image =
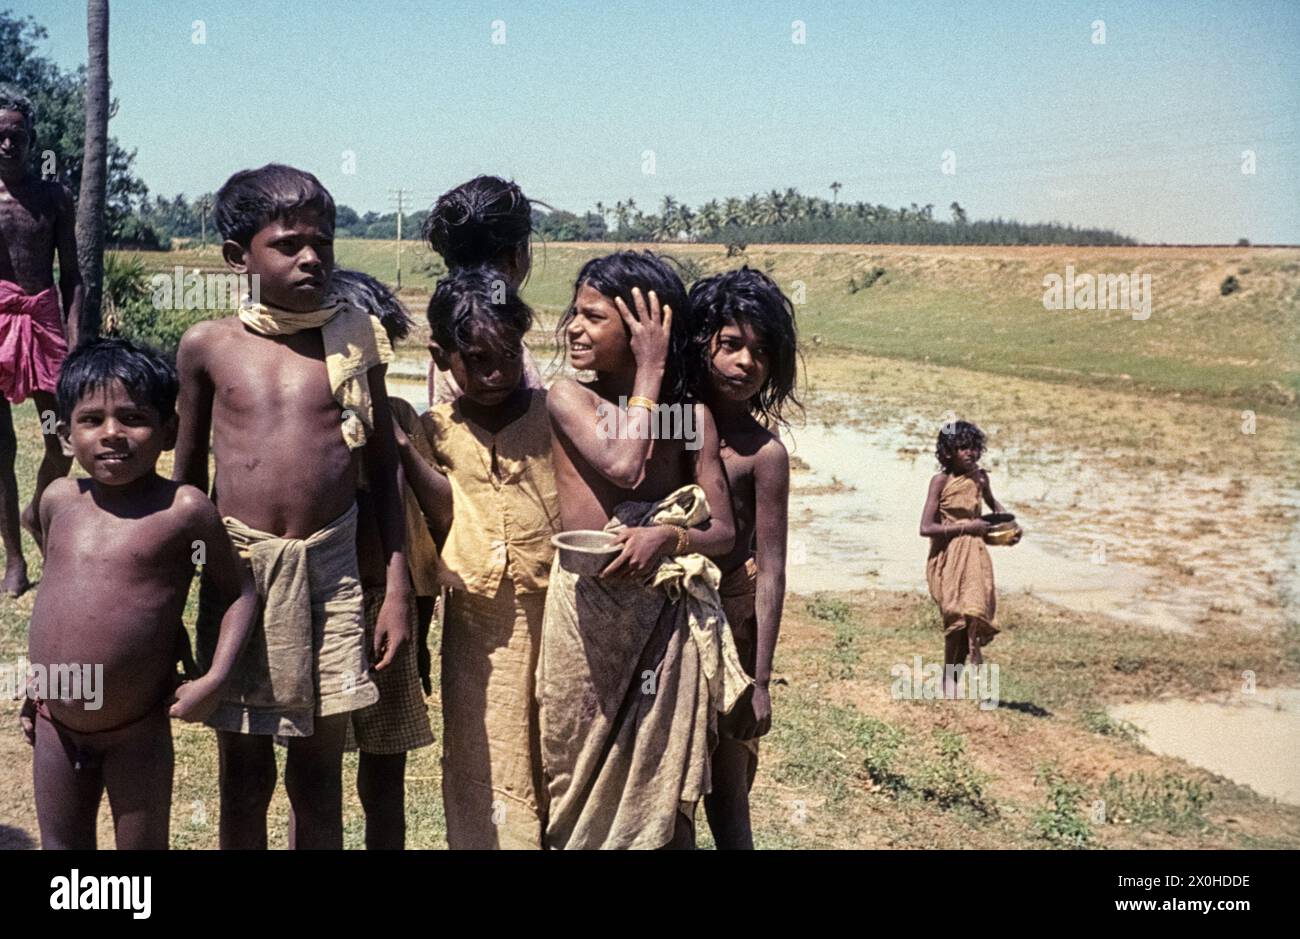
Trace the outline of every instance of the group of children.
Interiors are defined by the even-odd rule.
[[[776,429],[795,397],[797,346],[793,306],[769,277],[748,267],[701,279],[688,291],[670,263],[651,252],[620,251],[585,263],[555,334],[578,377],[543,383],[524,342],[535,317],[518,292],[530,273],[532,204],[514,183],[483,175],[443,195],[432,208],[424,236],[449,266],[429,301],[431,408],[422,415],[384,387],[393,346],[412,326],[400,302],[378,281],[334,266],[334,200],[312,174],[276,164],[232,175],[214,200],[225,265],[255,285],[234,315],[201,322],[183,335],[174,367],[154,352],[122,339],[88,339],[66,355],[54,348],[27,379],[0,371],[5,407],[28,392],[52,399],[59,447],[85,470],[83,479],[43,466],[29,522],[46,558],[29,630],[31,663],[102,663],[104,707],[91,710],[65,687],[27,695],[21,720],[33,749],[37,812],[45,848],[93,848],[99,802],[107,789],[119,848],[166,848],[174,762],[169,717],[207,723],[218,743],[221,848],[264,848],[281,744],[293,848],[342,847],[342,753],[355,746],[368,848],[403,847],[406,753],[434,742],[424,696],[431,691],[430,624],[441,596],[442,782],[448,844],[454,848],[652,848],[693,846],[699,801],[720,847],[752,848],[748,796],[772,708],[769,684],[784,600],[789,460]],[[53,295],[52,245],[58,250],[71,340],[80,298],[65,192],[22,173],[33,137],[30,107],[11,95],[0,101],[0,224],[32,241],[30,252],[0,252],[0,282],[41,311]],[[598,575],[575,574],[560,562],[552,537],[584,529],[610,532],[613,558]],[[196,568],[201,569],[196,662],[180,619]],[[6,585],[19,588],[21,552],[5,527]],[[961,496],[936,480],[926,510],[934,520]],[[1,524],[16,517],[10,443]],[[964,436],[949,475],[976,479]],[[173,480],[156,473],[160,452],[175,448]],[[0,347],[20,314],[0,308]],[[610,408],[620,412],[619,433],[607,433]],[[984,633],[968,630],[975,659]]]
[[[313,175],[277,164],[235,174],[215,197],[224,262],[257,287],[233,316],[201,322],[183,335],[175,365],[124,339],[93,339],[73,349],[57,374],[58,435],[87,475],[54,479],[36,504],[46,563],[29,630],[32,663],[102,662],[105,707],[92,711],[59,690],[25,700],[23,725],[34,745],[37,810],[44,847],[93,847],[98,803],[107,789],[119,847],[166,847],[173,766],[169,715],[214,727],[220,762],[220,843],[223,848],[264,848],[281,743],[292,847],[342,847],[342,752],[356,745],[368,848],[403,845],[405,754],[434,741],[424,697],[431,685],[425,644],[436,596],[443,594],[441,681],[444,807],[451,848],[667,847],[694,844],[694,809],[702,798],[719,845],[752,847],[747,804],[759,737],[771,722],[768,683],[782,608],[788,461],[769,423],[794,396],[794,309],[768,277],[746,268],[699,282],[689,295],[669,262],[649,252],[618,252],[585,265],[558,330],[572,363],[588,380],[559,379],[545,390],[524,346],[534,315],[517,293],[530,268],[531,203],[512,182],[482,176],[441,197],[426,234],[450,267],[429,301],[434,404],[423,416],[384,389],[393,344],[411,327],[400,303],[377,281],[333,265],[334,201]],[[551,537],[577,528],[614,531],[617,556],[599,576],[574,576],[560,566]],[[182,682],[176,671],[181,614],[196,567],[201,568],[195,669]],[[692,408],[700,439],[657,432],[658,408]],[[601,404],[625,409],[627,433],[610,440],[595,415]],[[158,454],[175,447],[173,480],[157,475]]]

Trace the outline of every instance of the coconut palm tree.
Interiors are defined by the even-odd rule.
[[[718,231],[722,224],[722,210],[717,200],[711,200],[701,206],[698,218],[700,228],[706,237],[710,237]]]
[[[833,201],[838,202],[838,194],[843,187],[840,182],[836,181],[831,183],[829,187],[833,193]]]
[[[81,324],[77,340],[84,342],[98,336],[100,327],[103,284],[107,171],[107,129],[109,114],[108,42],[109,24],[109,0],[87,0],[88,51],[85,94],[85,140],[77,215],[78,260],[84,284]]]
[[[723,227],[727,227],[734,226],[738,227],[742,225],[742,219],[744,211],[744,206],[742,202],[739,198],[732,197],[726,199],[723,204],[721,223]]]

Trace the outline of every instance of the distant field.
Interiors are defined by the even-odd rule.
[[[1067,383],[1181,394],[1269,412],[1297,413],[1300,388],[1300,248],[1135,248],[753,245],[742,257],[729,258],[719,245],[669,244],[652,247],[681,261],[688,276],[709,274],[745,263],[770,273],[790,294],[803,288],[798,321],[806,350],[850,350],[880,356]],[[1152,303],[1149,319],[1135,320],[1127,310],[1047,311],[1042,303],[1044,275],[1064,275],[1067,264],[1081,273],[1150,275]],[[534,244],[534,271],[524,293],[548,324],[569,300],[576,271],[585,260],[616,248],[609,244]],[[396,243],[368,240],[339,241],[338,263],[395,282]],[[404,244],[402,296],[419,319],[436,279],[430,253],[418,243]],[[160,270],[179,265],[209,269],[221,264],[214,248],[143,255],[146,265]],[[1240,286],[1225,296],[1220,287],[1230,275]],[[870,286],[860,285],[879,269]]]

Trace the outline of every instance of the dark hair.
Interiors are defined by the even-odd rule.
[[[232,240],[247,248],[256,233],[273,220],[290,218],[303,210],[313,210],[327,216],[332,227],[335,220],[335,204],[331,195],[313,174],[281,164],[268,164],[258,169],[240,171],[231,176],[216,194],[214,208],[216,223],[223,240]]]
[[[14,111],[23,115],[29,137],[33,136],[36,117],[36,108],[28,97],[12,85],[0,83],[0,111]]]
[[[331,299],[345,302],[379,319],[390,341],[394,343],[407,337],[413,325],[413,320],[404,306],[393,292],[379,280],[363,272],[343,269],[335,269],[330,285]]]
[[[503,253],[528,242],[532,231],[532,204],[517,184],[495,176],[481,175],[442,194],[434,204],[424,223],[423,236],[433,250],[443,258],[449,269],[490,264],[499,261]]]
[[[153,350],[123,338],[104,338],[91,341],[74,349],[63,362],[56,389],[59,420],[68,421],[76,404],[86,395],[102,388],[114,380],[121,381],[132,398],[155,408],[164,422],[174,414],[179,387],[176,371],[169,361]]]
[[[749,324],[762,338],[768,349],[769,373],[763,385],[749,403],[750,411],[768,423],[784,423],[782,411],[787,402],[802,408],[795,391],[798,351],[794,306],[775,283],[763,273],[746,266],[740,269],[714,275],[697,281],[690,290],[691,352],[687,363],[691,373],[691,387],[697,396],[707,387],[714,338],[725,325]]]
[[[986,443],[985,435],[976,424],[960,420],[945,423],[941,428],[937,439],[935,452],[936,458],[945,471],[952,472],[955,458],[958,451],[965,448],[978,446],[982,452]]]
[[[532,327],[533,312],[501,273],[490,266],[455,269],[439,281],[428,305],[428,318],[433,340],[447,352],[463,350],[471,344],[475,327],[486,330],[495,341],[501,342],[504,335],[513,334],[522,339]]]
[[[557,344],[562,351],[566,346],[565,329],[575,314],[576,295],[584,283],[610,299],[621,298],[630,311],[636,312],[635,302],[631,292],[633,287],[639,287],[644,295],[654,291],[662,306],[670,307],[673,315],[670,330],[670,343],[664,377],[661,386],[660,399],[669,403],[685,401],[689,397],[686,362],[689,344],[690,302],[686,289],[678,275],[664,258],[649,251],[640,252],[624,250],[590,260],[580,269],[574,284],[574,298],[556,325]]]

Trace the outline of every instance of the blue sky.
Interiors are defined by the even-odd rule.
[[[414,188],[417,206],[479,171],[514,177],[529,195],[574,211],[631,197],[653,209],[666,193],[690,203],[790,186],[829,197],[832,180],[845,184],[839,198],[897,205],[934,203],[939,217],[955,199],[975,218],[1000,216],[1111,227],[1153,241],[1300,242],[1300,2],[822,2],[596,3],[412,0],[273,2],[246,0],[112,0],[110,68],[120,109],[109,130],[137,154],[137,171],[155,193],[213,191],[232,171],[276,159],[316,172],[340,201],[362,210],[386,210],[392,187]],[[85,0],[0,0],[0,6],[34,17],[50,30],[43,52],[69,68],[85,61]],[[1255,153],[1256,173],[1241,173],[1245,150]],[[955,153],[955,174],[940,171],[945,150]],[[1105,44],[1093,43],[1095,20],[1105,22]],[[804,23],[806,42],[792,42],[795,20]],[[504,44],[493,44],[494,21],[504,22]],[[643,152],[654,151],[654,174],[643,172]],[[206,42],[193,42],[195,20],[202,20]]]

